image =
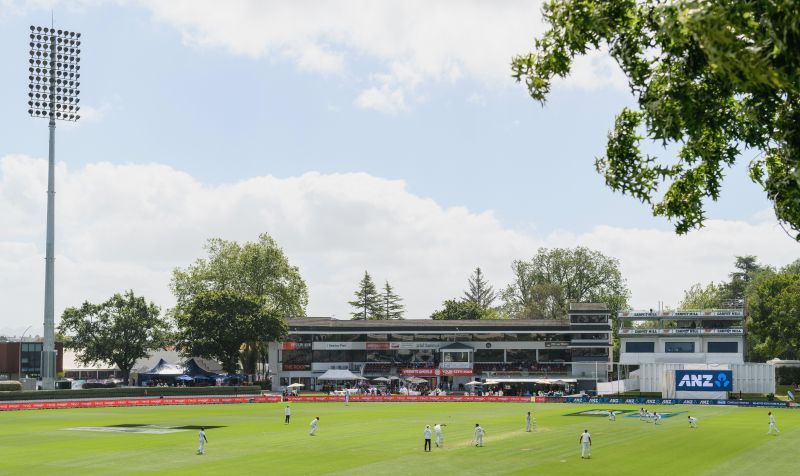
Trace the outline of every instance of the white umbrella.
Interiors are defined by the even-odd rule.
[[[472,386],[477,385],[483,385],[483,383],[478,381],[472,381],[465,384],[466,385]]]
[[[391,379],[384,377],[379,377],[371,380],[374,380],[372,381],[385,382],[390,382],[391,380]]]
[[[304,384],[298,383],[294,383],[287,386],[288,387],[294,387],[292,388],[300,387],[304,387]]]
[[[391,380],[400,380],[400,378],[396,376],[392,376],[388,378]]]

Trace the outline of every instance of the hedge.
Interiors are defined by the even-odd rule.
[[[25,400],[81,399],[102,398],[119,398],[153,396],[188,396],[260,394],[261,388],[257,386],[220,386],[218,387],[136,387],[102,388],[74,390],[26,391],[12,391],[0,392],[0,401]]]
[[[21,383],[17,381],[0,381],[0,391],[20,391],[22,387],[21,388]]]
[[[777,367],[776,371],[777,383],[780,385],[787,385],[800,384],[800,367]]]

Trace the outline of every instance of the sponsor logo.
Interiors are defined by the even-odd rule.
[[[282,364],[282,368],[284,371],[301,370],[310,370],[312,365],[308,364],[286,363],[285,363]]]
[[[686,413],[688,413],[686,411],[674,412],[659,412],[661,411],[657,412],[662,418],[662,419],[669,418]],[[626,414],[626,418],[640,418],[638,411],[634,412],[630,412],[627,416]]]
[[[410,376],[428,377],[449,376],[472,376],[474,371],[470,368],[465,369],[463,368],[436,368],[438,369],[429,368],[427,369],[401,369],[401,375]]]
[[[691,370],[675,370],[676,390],[691,391],[731,391],[732,387],[732,371],[713,371]]]
[[[600,417],[607,417],[610,412],[620,415],[627,413],[631,413],[632,410],[606,409],[593,409],[572,413],[567,414],[564,416],[577,416]]]

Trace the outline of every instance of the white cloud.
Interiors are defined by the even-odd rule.
[[[391,113],[399,111],[399,101],[414,96],[417,86],[425,82],[452,82],[466,77],[490,85],[510,85],[510,60],[514,55],[526,53],[532,47],[534,38],[544,30],[541,15],[541,1],[511,0],[501,2],[476,0],[444,0],[433,2],[422,0],[363,0],[284,2],[280,1],[240,0],[221,2],[210,0],[140,0],[157,19],[179,29],[186,44],[203,47],[215,46],[255,58],[277,56],[291,57],[302,70],[328,73],[344,71],[347,64],[366,58],[378,63],[363,79],[372,78],[356,101],[356,105]],[[622,74],[605,53],[596,52],[576,62],[573,74],[565,83],[574,87],[593,89],[603,87],[625,88],[626,83]]]
[[[407,109],[403,90],[399,88],[394,89],[388,84],[383,84],[380,88],[376,87],[372,87],[364,91],[356,98],[355,104],[362,109],[369,109],[391,114],[395,114]]]
[[[410,194],[404,182],[387,180],[364,174],[309,174],[283,179],[267,176],[216,186],[205,185],[186,174],[161,164],[135,165],[93,164],[75,171],[59,163],[57,173],[56,312],[87,299],[97,301],[129,287],[165,307],[173,303],[168,287],[171,270],[201,257],[204,240],[215,236],[242,241],[252,240],[264,230],[274,236],[309,283],[311,314],[348,317],[348,302],[363,271],[368,269],[380,284],[387,278],[405,299],[410,317],[426,317],[445,299],[459,296],[473,267],[480,265],[497,288],[509,281],[511,260],[531,257],[538,247],[585,245],[619,258],[638,307],[654,307],[660,299],[672,305],[679,301],[683,289],[693,283],[725,279],[736,254],[754,254],[768,264],[781,265],[797,258],[797,245],[769,219],[757,222],[711,220],[706,228],[681,238],[667,231],[600,226],[581,234],[559,231],[540,236],[505,228],[490,211],[478,213],[460,207],[444,208],[432,200]],[[6,156],[0,160],[0,302],[4,303],[0,328],[21,330],[30,324],[41,326],[46,162],[22,156]]]

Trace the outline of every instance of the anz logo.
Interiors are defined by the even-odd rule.
[[[730,391],[732,388],[732,371],[719,371],[715,372],[701,371],[676,370],[676,390],[707,391]]]

